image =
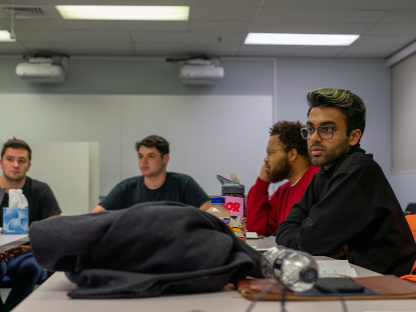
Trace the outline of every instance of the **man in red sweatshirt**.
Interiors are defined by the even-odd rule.
[[[253,232],[266,236],[274,235],[278,225],[285,220],[290,210],[294,204],[301,199],[305,191],[311,180],[319,168],[311,164],[308,154],[307,145],[300,135],[300,128],[304,126],[299,122],[282,121],[275,124],[270,130],[270,137],[267,148],[267,154],[256,182],[247,195],[246,209],[247,223],[247,230]],[[268,190],[270,183],[275,183],[286,179],[289,181],[281,185],[273,195],[269,198]]]

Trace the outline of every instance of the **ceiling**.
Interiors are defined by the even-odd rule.
[[[28,55],[38,53],[61,53],[73,56],[124,56],[181,57],[199,54],[206,54],[210,56],[249,57],[279,57],[284,56],[307,57],[368,57],[387,58],[416,40],[416,0],[204,0],[48,0],[14,0],[15,7],[39,7],[45,15],[38,17],[15,18],[16,42],[0,42],[0,55]],[[190,5],[190,21],[103,21],[63,20],[54,7],[59,4],[110,5]],[[243,45],[244,40],[248,32],[312,33],[319,34],[359,34],[360,38],[347,47]],[[0,29],[10,30],[11,20],[2,8],[11,6],[12,0],[0,0]]]

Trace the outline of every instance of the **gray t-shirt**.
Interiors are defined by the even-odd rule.
[[[138,176],[126,179],[116,185],[106,197],[98,204],[107,210],[116,210],[130,207],[136,204],[145,202],[166,201],[171,201],[184,203],[195,207],[199,207],[205,202],[211,199],[198,184],[190,176],[183,174],[168,172],[165,183],[160,188],[153,190],[146,187],[143,176]]]

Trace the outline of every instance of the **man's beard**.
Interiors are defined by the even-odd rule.
[[[283,158],[283,159],[279,161],[276,165],[273,170],[269,171],[269,174],[268,174],[270,182],[275,183],[276,183],[288,178],[291,168],[287,159],[288,158]]]
[[[347,141],[341,143],[336,146],[332,147],[329,151],[329,153],[327,148],[319,144],[312,144],[308,149],[309,157],[311,161],[312,164],[316,166],[328,166],[334,164],[338,161],[344,156],[346,155],[349,149],[349,145],[346,143],[349,141],[345,140]],[[312,149],[313,147],[317,147],[321,149],[324,153],[324,155],[319,157],[316,157],[312,155]]]
[[[21,176],[20,175],[18,176],[10,176],[4,172],[3,171],[3,176],[8,180],[12,182],[21,182],[25,177],[25,175]]]

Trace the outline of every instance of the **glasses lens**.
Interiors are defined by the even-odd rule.
[[[306,140],[308,139],[308,129],[306,128],[301,128],[300,133],[301,131],[302,138]]]
[[[333,135],[333,128],[328,126],[323,126],[325,127],[319,127],[318,130],[321,138],[324,139],[331,139]]]

